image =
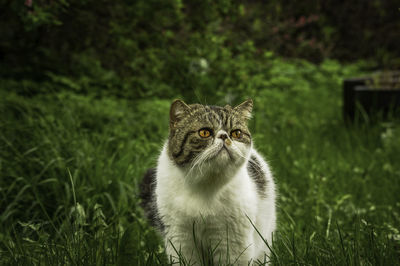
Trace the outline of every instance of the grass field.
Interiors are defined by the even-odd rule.
[[[27,97],[20,96],[1,87],[0,95],[0,265],[27,265],[153,265],[166,263],[161,241],[147,223],[138,202],[138,184],[147,168],[153,167],[162,144],[168,134],[168,111],[172,99],[151,98],[136,100],[129,100],[111,97],[101,98],[64,91]],[[273,79],[266,80],[265,87],[248,89],[238,86],[233,94],[226,88],[219,91],[217,100],[211,95],[201,95],[185,101],[212,104],[236,103],[250,97],[255,101],[254,116],[250,123],[255,146],[268,160],[273,170],[279,191],[278,210],[278,228],[273,245],[271,259],[273,265],[400,265],[400,126],[399,122],[363,123],[346,127],[342,120],[341,105],[341,83],[344,78],[360,73],[357,66],[345,66],[333,61],[327,61],[319,66],[298,62],[286,62],[273,65]]]

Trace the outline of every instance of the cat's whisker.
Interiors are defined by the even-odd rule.
[[[236,153],[238,156],[246,160],[248,160],[248,158],[242,154],[241,150],[234,144],[233,143],[232,148]]]
[[[195,157],[195,158],[192,163],[191,167],[190,167],[187,175],[190,176],[192,176],[191,175],[195,169],[198,169],[200,173],[200,175],[203,175],[203,171],[204,167],[203,167],[206,163],[210,168],[210,163],[209,159],[216,155],[214,154],[220,149],[222,145],[221,144],[219,145],[215,145],[210,148],[206,150],[202,153]]]
[[[208,156],[213,152],[209,150],[206,151],[197,155],[193,161],[191,166],[188,172],[188,177],[193,172],[196,167],[199,168],[201,175],[202,173],[202,167],[201,167],[204,162],[208,159]]]

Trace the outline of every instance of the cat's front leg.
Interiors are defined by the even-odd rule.
[[[178,263],[184,263],[184,265],[202,265],[197,262],[197,256],[195,248],[192,242],[192,238],[184,234],[179,233],[175,233],[169,237],[167,236],[165,240],[166,253],[171,264]]]

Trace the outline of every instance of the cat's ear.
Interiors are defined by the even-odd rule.
[[[174,128],[179,121],[188,114],[190,114],[190,107],[185,103],[181,100],[176,100],[171,104],[170,111],[170,127],[173,128]]]
[[[247,119],[250,119],[252,115],[253,104],[253,100],[251,99],[249,99],[244,102],[240,104],[233,109],[234,111],[235,112],[236,112],[241,116]]]

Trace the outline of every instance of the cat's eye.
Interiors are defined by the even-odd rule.
[[[211,135],[211,131],[207,129],[201,129],[200,131],[199,129],[199,134],[202,138],[206,138],[210,136]]]
[[[241,130],[238,129],[231,132],[231,134],[232,138],[237,139],[241,138],[242,136],[242,134]]]

